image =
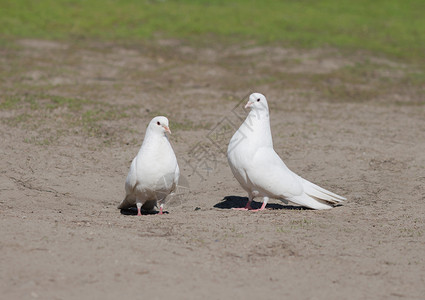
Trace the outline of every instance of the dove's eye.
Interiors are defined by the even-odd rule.
[[[258,98],[257,101],[258,103],[260,100],[260,98]]]
[[[160,122],[158,120],[157,125],[160,125]]]

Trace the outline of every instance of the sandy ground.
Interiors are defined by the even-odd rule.
[[[423,299],[425,292],[425,188],[425,133],[424,87],[408,80],[412,67],[384,59],[363,54],[344,54],[331,49],[305,51],[276,47],[238,46],[193,47],[175,40],[163,40],[154,45],[123,45],[111,44],[77,45],[35,40],[23,40],[1,48],[0,63],[0,140],[0,294],[2,299],[171,299]],[[270,105],[275,149],[291,169],[307,179],[348,198],[344,205],[328,211],[314,211],[286,205],[276,200],[271,201],[266,212],[237,212],[230,208],[245,205],[247,196],[232,175],[224,153],[230,138],[245,116],[243,97],[254,91],[265,93]],[[158,113],[171,119],[171,139],[182,173],[179,190],[166,204],[167,214],[137,216],[119,211],[116,207],[124,196],[124,182],[132,159],[140,148],[147,122]]]

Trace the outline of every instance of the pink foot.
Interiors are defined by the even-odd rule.
[[[161,204],[159,208],[159,213],[157,214],[162,215],[163,215],[163,204]]]
[[[261,208],[257,209],[252,209],[249,211],[253,212],[256,212],[260,211],[265,210],[264,208]]]
[[[138,209],[138,213],[137,216],[141,216],[142,215],[140,209]]]
[[[268,203],[264,202],[263,201],[261,208],[257,209],[251,209],[252,212],[255,212],[265,210],[266,204]]]
[[[231,208],[234,210],[240,210],[244,211],[248,210],[252,210],[251,204],[248,200],[248,202],[244,208]]]

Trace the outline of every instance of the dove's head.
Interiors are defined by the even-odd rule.
[[[265,96],[259,93],[252,93],[249,97],[249,99],[246,105],[245,104],[245,108],[250,108],[251,110],[264,111],[268,112],[268,106],[267,101]]]
[[[164,135],[166,131],[167,132],[171,134],[171,132],[169,128],[169,122],[167,118],[163,116],[157,116],[152,119],[149,125],[149,128],[154,132],[163,133]]]

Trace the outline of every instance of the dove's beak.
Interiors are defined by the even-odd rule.
[[[169,133],[170,135],[171,133],[171,132],[168,126],[164,126],[165,131]]]
[[[250,101],[249,100],[245,106],[245,109],[250,108],[253,104],[254,103]]]

